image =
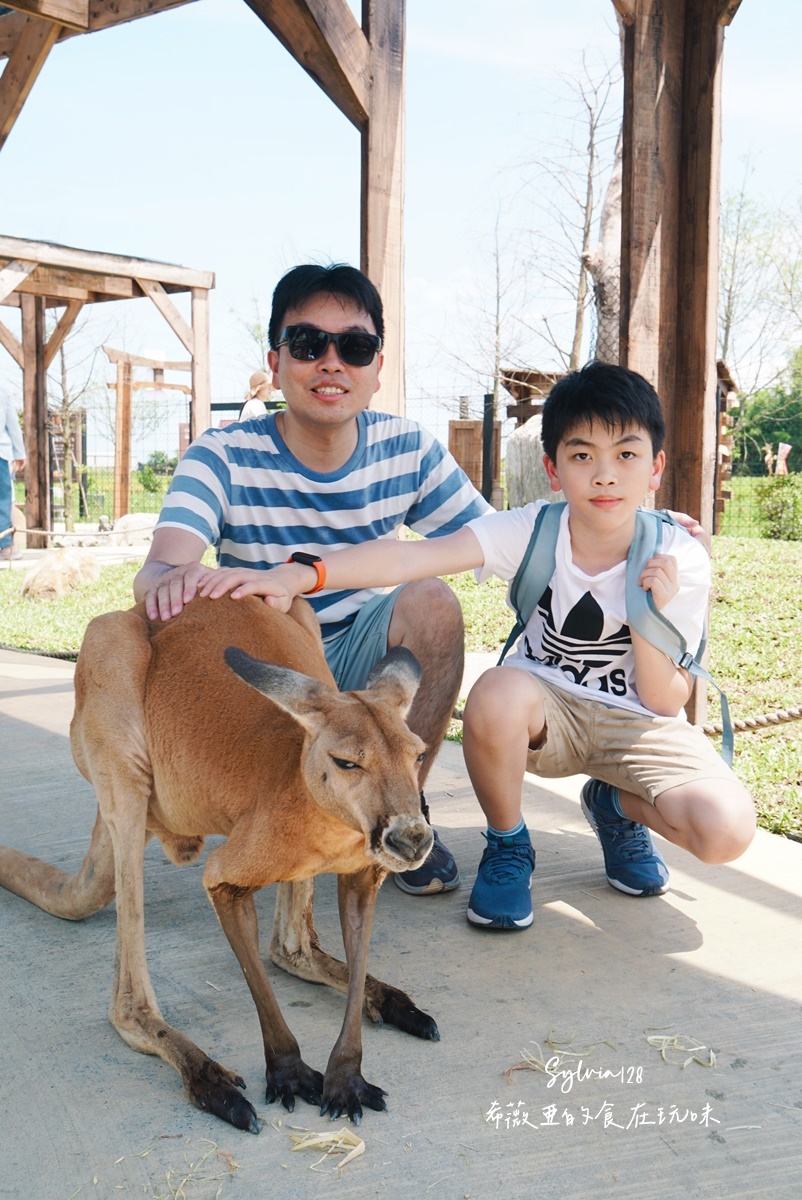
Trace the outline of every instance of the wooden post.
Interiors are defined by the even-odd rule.
[[[113,517],[115,521],[130,511],[130,477],[133,369],[131,363],[123,361],[117,365],[115,439],[114,500]]]
[[[383,299],[386,330],[382,387],[375,397],[374,405],[385,412],[405,413],[404,349],[403,214],[404,188],[404,68],[405,0],[363,0],[363,28],[370,45],[372,86],[370,92],[368,123],[362,134],[361,266],[377,287]]]
[[[492,496],[494,477],[494,447],[493,443],[495,426],[494,417],[494,398],[492,394],[485,394],[484,399],[482,430],[482,482],[481,491],[484,498],[490,502]]]
[[[45,302],[43,298],[25,294],[20,296],[22,323],[24,419],[26,449],[26,523],[29,529],[49,530],[51,526],[50,513],[50,459],[44,358],[45,340]],[[49,540],[45,534],[28,533],[27,544],[29,548],[46,548]]]
[[[192,288],[191,297],[191,315],[193,334],[192,375],[192,395],[190,415],[190,435],[193,440],[211,426],[211,409],[209,355],[209,305],[208,290],[199,288]]]
[[[625,29],[624,135],[622,196],[621,363],[649,378],[663,399],[669,427],[671,423],[677,348],[676,335],[677,284],[676,268],[681,120],[680,108],[683,43],[683,0],[637,0],[635,23]]]
[[[670,459],[675,464],[670,483],[672,507],[698,516],[708,532],[713,530],[718,403],[717,372],[717,327],[720,210],[721,85],[724,34],[717,20],[721,5],[718,0],[694,0],[685,4],[685,66],[683,76],[683,113],[678,235],[677,365]]]
[[[667,427],[667,466],[660,494],[660,504],[698,516],[708,530],[712,529],[716,443],[716,308],[717,304],[722,23],[731,20],[737,5],[723,5],[721,0],[633,0],[628,7],[633,22],[625,28],[621,308],[621,362],[651,379],[663,401]],[[707,690],[697,687],[688,709],[692,721],[703,721]]]

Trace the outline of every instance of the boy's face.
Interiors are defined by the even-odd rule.
[[[663,451],[654,456],[650,435],[638,425],[610,431],[603,423],[582,424],[570,429],[558,446],[556,464],[545,455],[543,461],[554,491],[562,490],[573,514],[600,530],[611,529],[628,520],[650,491],[655,491],[659,486],[665,463],[665,455]]]

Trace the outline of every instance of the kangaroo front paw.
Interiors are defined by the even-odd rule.
[[[266,1070],[266,1100],[269,1104],[279,1099],[287,1111],[294,1111],[296,1096],[313,1105],[320,1104],[323,1091],[323,1075],[308,1066],[299,1058]]]
[[[323,1100],[321,1108],[321,1115],[328,1113],[333,1121],[345,1114],[356,1124],[360,1122],[363,1112],[363,1105],[376,1111],[386,1111],[386,1106],[384,1098],[387,1093],[380,1088],[369,1083],[357,1072],[343,1076],[339,1074],[326,1078],[323,1089]]]
[[[240,1090],[246,1088],[242,1078],[209,1058],[205,1059],[186,1082],[186,1089],[190,1100],[197,1108],[211,1113],[235,1127],[256,1134],[260,1133],[255,1108],[243,1097]]]

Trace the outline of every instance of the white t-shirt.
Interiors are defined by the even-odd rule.
[[[626,561],[591,577],[573,564],[567,507],[562,515],[555,557],[555,572],[520,638],[505,660],[505,665],[527,670],[572,693],[596,698],[610,705],[648,713],[638,698],[634,668],[634,656],[625,605]],[[689,649],[695,653],[704,632],[710,582],[710,560],[702,545],[681,528],[665,524],[660,552],[677,557],[680,591],[661,611],[685,638]],[[511,582],[523,558],[538,514],[545,501],[538,501],[521,508],[489,514],[469,522],[483,549],[485,566],[475,572],[478,583],[494,575]]]

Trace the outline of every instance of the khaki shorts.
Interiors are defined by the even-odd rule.
[[[715,778],[732,781],[735,777],[701,729],[675,717],[650,716],[572,694],[533,674],[543,693],[547,726],[540,744],[529,752],[527,770],[546,778],[558,778],[582,773],[633,793],[652,803],[667,789],[703,779]]]

